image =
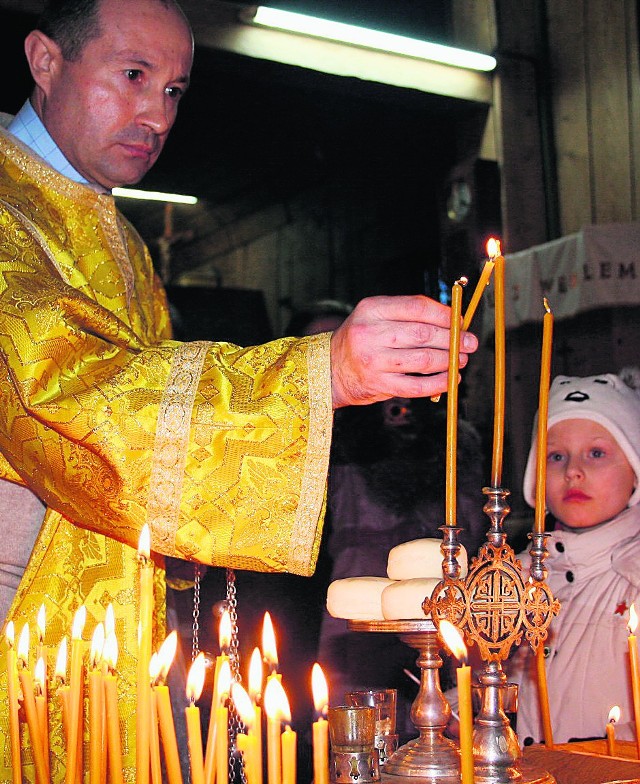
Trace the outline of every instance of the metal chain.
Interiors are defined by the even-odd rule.
[[[200,594],[201,580],[201,571],[200,564],[195,564],[194,573],[194,589],[193,612],[192,637],[192,662],[196,658],[199,652],[199,630],[200,604],[201,598]]]
[[[227,568],[226,572],[227,608],[230,616],[231,626],[231,637],[229,649],[229,661],[233,681],[241,683],[239,647],[239,637],[237,607],[236,576],[234,570]],[[229,708],[229,778],[232,782],[236,780],[236,768],[241,784],[246,784],[245,770],[236,747],[236,739],[238,732],[245,730],[243,725],[232,701],[230,701]]]

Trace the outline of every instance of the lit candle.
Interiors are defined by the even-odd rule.
[[[102,745],[103,737],[103,693],[104,689],[101,662],[104,643],[104,626],[102,622],[96,625],[92,639],[90,652],[89,687],[89,719],[90,741],[90,784],[100,784],[101,778],[103,751]]]
[[[200,697],[204,685],[205,673],[205,660],[204,653],[200,652],[193,661],[189,670],[187,681],[186,694],[189,704],[185,709],[186,726],[191,776],[191,784],[204,784],[204,764],[201,732],[200,709],[194,704]]]
[[[44,662],[44,679],[42,685],[42,694],[46,705],[48,697],[48,650],[45,644],[46,620],[46,612],[44,602],[40,607],[37,617],[36,624],[38,642],[36,650],[36,661],[41,657]]]
[[[640,759],[640,668],[637,643],[635,632],[638,624],[638,619],[634,603],[631,604],[628,625],[629,631],[628,644],[633,701],[635,725],[637,753],[638,758]]]
[[[312,728],[314,784],[328,784],[329,779],[328,760],[328,722],[326,718],[328,711],[328,687],[326,679],[320,666],[316,661],[312,668],[312,691],[315,711],[317,716]]]
[[[108,750],[108,766],[111,784],[123,784],[122,755],[118,708],[116,668],[118,653],[118,645],[115,631],[112,630],[106,638],[104,648],[104,658],[107,665],[107,672],[103,678],[105,705],[107,746]]]
[[[462,293],[462,288],[467,282],[466,278],[461,278],[452,286],[448,377],[447,400],[446,474],[445,513],[445,520],[447,525],[456,526],[456,484],[458,389],[459,357],[460,343],[460,324]]]
[[[150,716],[151,716],[150,739],[151,775],[152,784],[162,784],[158,719],[157,696],[154,687],[156,685],[161,669],[158,654],[154,652],[151,657],[149,668],[149,672],[151,691]]]
[[[150,754],[150,705],[151,699],[148,673],[152,647],[153,603],[153,563],[150,558],[150,530],[146,523],[141,530],[138,548],[139,576],[139,640],[137,670],[136,735],[136,784],[148,784],[149,778]]]
[[[26,716],[35,766],[37,784],[48,784],[47,768],[44,757],[40,727],[37,712],[32,677],[28,667],[29,653],[29,626],[25,624],[21,633],[18,645],[18,651],[19,679],[23,696],[23,705]]]
[[[169,690],[165,683],[166,678],[174,658],[177,646],[177,633],[174,629],[167,637],[161,646],[158,655],[160,666],[159,682],[153,688],[155,693],[162,744],[164,752],[165,764],[169,784],[182,784],[182,776]]]
[[[446,646],[462,664],[456,669],[460,732],[461,778],[462,784],[474,784],[473,734],[473,725],[471,691],[471,669],[466,663],[467,651],[459,630],[448,621],[442,620],[439,626],[439,632]]]
[[[260,706],[263,684],[263,666],[261,653],[259,648],[255,646],[250,661],[248,680],[248,689],[249,695],[253,703],[254,720],[250,727],[248,734],[256,737],[256,755],[257,763],[256,778],[257,784],[262,784],[262,711]]]
[[[501,254],[500,242],[491,237],[487,243],[487,255],[495,263],[494,282],[495,330],[494,339],[495,350],[494,371],[494,416],[493,439],[492,468],[492,487],[500,487],[502,475],[504,436],[505,398],[506,368],[506,355],[504,277],[504,258]]]
[[[473,294],[463,318],[462,329],[464,331],[468,330],[481,298],[484,291],[488,285],[496,262],[491,259],[486,260],[481,274]]]
[[[620,720],[621,712],[619,706],[615,705],[610,709],[606,726],[606,732],[607,754],[610,756],[615,756],[615,724]]]
[[[546,663],[543,644],[539,644],[536,653],[536,664],[538,687],[538,697],[540,714],[543,730],[543,734],[545,746],[549,749],[553,749],[554,745],[549,703],[549,699],[546,672]]]
[[[543,533],[545,528],[546,494],[547,431],[549,395],[550,382],[553,328],[554,320],[548,302],[545,297],[544,301],[545,313],[543,319],[543,335],[540,376],[537,440],[537,454],[534,533]]]
[[[226,608],[221,616],[218,632],[220,653],[216,658],[213,681],[212,698],[209,725],[206,746],[204,771],[206,784],[211,784],[215,781],[216,763],[216,723],[215,718],[218,705],[218,695],[217,688],[220,670],[223,662],[229,663],[228,655],[232,633],[231,617],[229,612]]]
[[[285,728],[281,735],[282,782],[282,784],[296,784],[296,777],[297,733],[291,729],[291,713],[289,701],[283,689],[282,695],[281,716]]]
[[[238,751],[242,752],[244,763],[245,776],[248,784],[256,784],[258,777],[258,767],[260,762],[257,756],[257,735],[251,731],[255,720],[254,706],[249,695],[240,683],[234,682],[231,686],[231,698],[237,713],[246,728],[246,733],[238,732],[236,738],[236,743]]]
[[[12,770],[12,784],[22,784],[19,719],[19,713],[18,694],[19,690],[16,653],[15,648],[15,634],[13,621],[9,621],[6,628],[5,635],[7,646],[8,697],[9,703],[9,724]]]
[[[282,764],[281,725],[283,718],[283,709],[286,705],[286,696],[280,680],[276,677],[269,677],[266,684],[263,703],[267,719],[267,760],[268,784],[282,784]]]
[[[69,709],[68,725],[69,729],[69,741],[67,749],[67,764],[65,780],[66,784],[73,784],[76,777],[78,767],[82,768],[82,747],[81,742],[82,736],[81,723],[83,696],[83,647],[82,634],[86,620],[86,608],[83,604],[75,613],[72,630],[70,676]]]
[[[216,742],[215,751],[217,784],[227,784],[229,771],[228,728],[228,713],[227,702],[231,686],[231,672],[228,660],[222,662],[218,676],[216,687],[218,702],[215,713],[211,718],[216,720]]]
[[[34,675],[34,693],[37,718],[39,725],[40,732],[47,777],[50,778],[49,743],[48,718],[47,702],[44,691],[44,684],[46,680],[46,670],[43,657],[37,659]]]

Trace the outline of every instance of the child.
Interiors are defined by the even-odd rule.
[[[556,524],[547,542],[548,584],[561,604],[560,614],[552,621],[545,647],[549,699],[554,742],[604,736],[610,708],[617,704],[623,712],[615,736],[633,740],[633,709],[628,660],[628,622],[631,603],[640,614],[640,491],[638,484],[640,465],[640,371],[633,369],[614,374],[582,378],[559,376],[552,382],[549,401],[546,490],[546,505]],[[510,664],[514,665],[510,679],[521,680],[517,728],[521,745],[543,740],[539,717],[534,657],[528,645],[522,645]],[[524,496],[529,505],[535,505],[536,426],[524,478]],[[528,571],[526,553],[521,560]],[[512,677],[519,668],[519,678]]]

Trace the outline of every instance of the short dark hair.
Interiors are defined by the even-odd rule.
[[[72,61],[79,59],[87,43],[101,35],[102,31],[100,24],[100,8],[102,0],[47,0],[43,11],[37,23],[37,28],[58,44],[65,60]],[[179,9],[179,4],[174,0],[157,0],[166,7],[175,7]]]
[[[101,0],[48,0],[37,24],[37,28],[58,44],[65,60],[74,61],[80,57],[85,46],[90,40],[97,38],[101,34],[99,13]]]

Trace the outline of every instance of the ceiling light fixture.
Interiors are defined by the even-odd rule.
[[[257,25],[382,51],[449,65],[472,70],[488,72],[496,68],[496,59],[489,55],[366,28],[272,8],[267,6],[257,6],[242,12],[241,17],[244,21]]]
[[[183,204],[196,204],[198,201],[197,197],[192,196],[135,189],[116,187],[112,189],[113,196],[118,197],[145,200],[165,202]]]

